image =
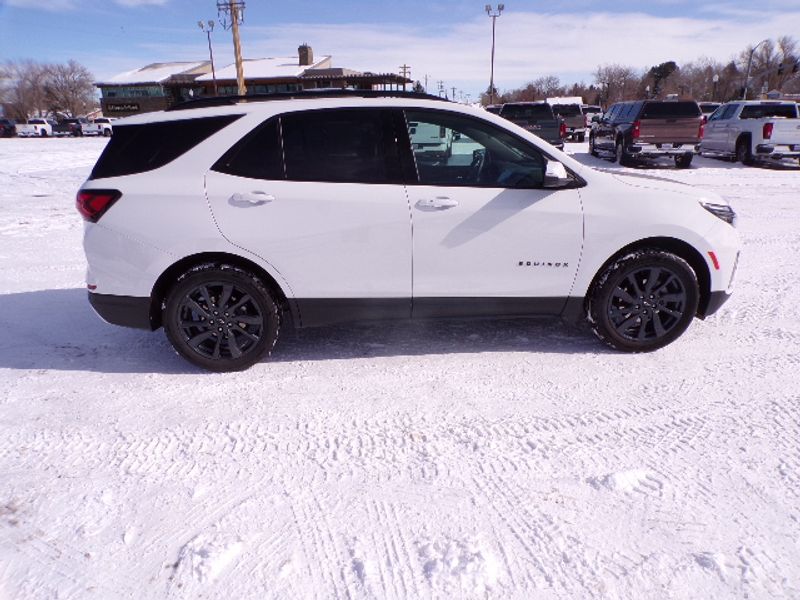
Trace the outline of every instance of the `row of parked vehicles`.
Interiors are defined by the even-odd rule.
[[[696,153],[739,161],[748,165],[760,160],[782,161],[800,159],[800,112],[796,102],[763,100],[720,103],[698,103],[692,100],[644,100],[621,102],[612,105],[603,113],[599,107],[582,105],[575,99],[550,99],[540,102],[518,102],[489,107],[490,111],[507,118],[562,150],[566,139],[582,142],[588,136],[590,153],[595,156],[603,156],[624,165],[650,159],[671,158],[678,168],[689,168]]]
[[[100,117],[90,120],[82,118],[66,118],[59,121],[45,118],[29,118],[26,123],[18,123],[11,119],[0,118],[0,137],[67,137],[100,136],[110,137],[113,133],[113,118]]]

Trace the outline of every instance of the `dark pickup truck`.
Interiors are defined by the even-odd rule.
[[[631,165],[635,160],[668,157],[673,158],[678,169],[689,167],[703,137],[703,116],[696,101],[668,101],[646,100],[617,103],[611,106],[600,121],[593,124],[589,142],[590,153],[596,157],[601,153],[613,153],[613,159],[623,165]]]
[[[88,123],[87,118],[67,118],[62,120],[56,125],[53,126],[53,136],[64,136],[79,137],[83,135],[82,126]]]
[[[552,106],[545,102],[515,102],[503,104],[499,115],[527,130],[559,149],[564,150],[564,140],[567,134],[566,125],[563,119],[554,114]]]

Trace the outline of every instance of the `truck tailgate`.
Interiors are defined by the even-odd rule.
[[[665,143],[696,144],[700,142],[699,131],[702,117],[684,117],[679,118],[644,119],[640,121],[640,133],[638,141],[652,144]]]
[[[768,122],[773,123],[773,129],[771,137],[769,141],[771,143],[783,145],[800,145],[800,119],[775,119]]]

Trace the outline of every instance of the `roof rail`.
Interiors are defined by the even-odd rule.
[[[339,89],[328,89],[324,90],[312,90],[292,92],[282,92],[265,94],[216,96],[206,97],[184,101],[176,104],[165,110],[170,111],[209,107],[233,105],[240,103],[301,99],[351,97],[374,98],[390,98],[394,97],[446,101],[450,101],[442,97],[424,93],[399,91],[363,90]]]

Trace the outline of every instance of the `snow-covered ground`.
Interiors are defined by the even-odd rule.
[[[448,322],[341,327],[308,331],[281,339],[272,360],[239,374],[199,373],[173,354],[162,334],[116,328],[98,320],[85,299],[80,219],[73,207],[74,194],[106,142],[101,139],[3,140],[0,150],[0,599],[288,598],[520,598],[699,599],[800,597],[800,171],[755,168],[699,158],[691,170],[654,169],[659,175],[723,193],[738,209],[744,246],[734,297],[715,317],[694,324],[680,341],[654,354],[630,356],[606,350],[588,334],[553,321]],[[619,168],[588,156],[585,145],[567,144],[585,164]]]

